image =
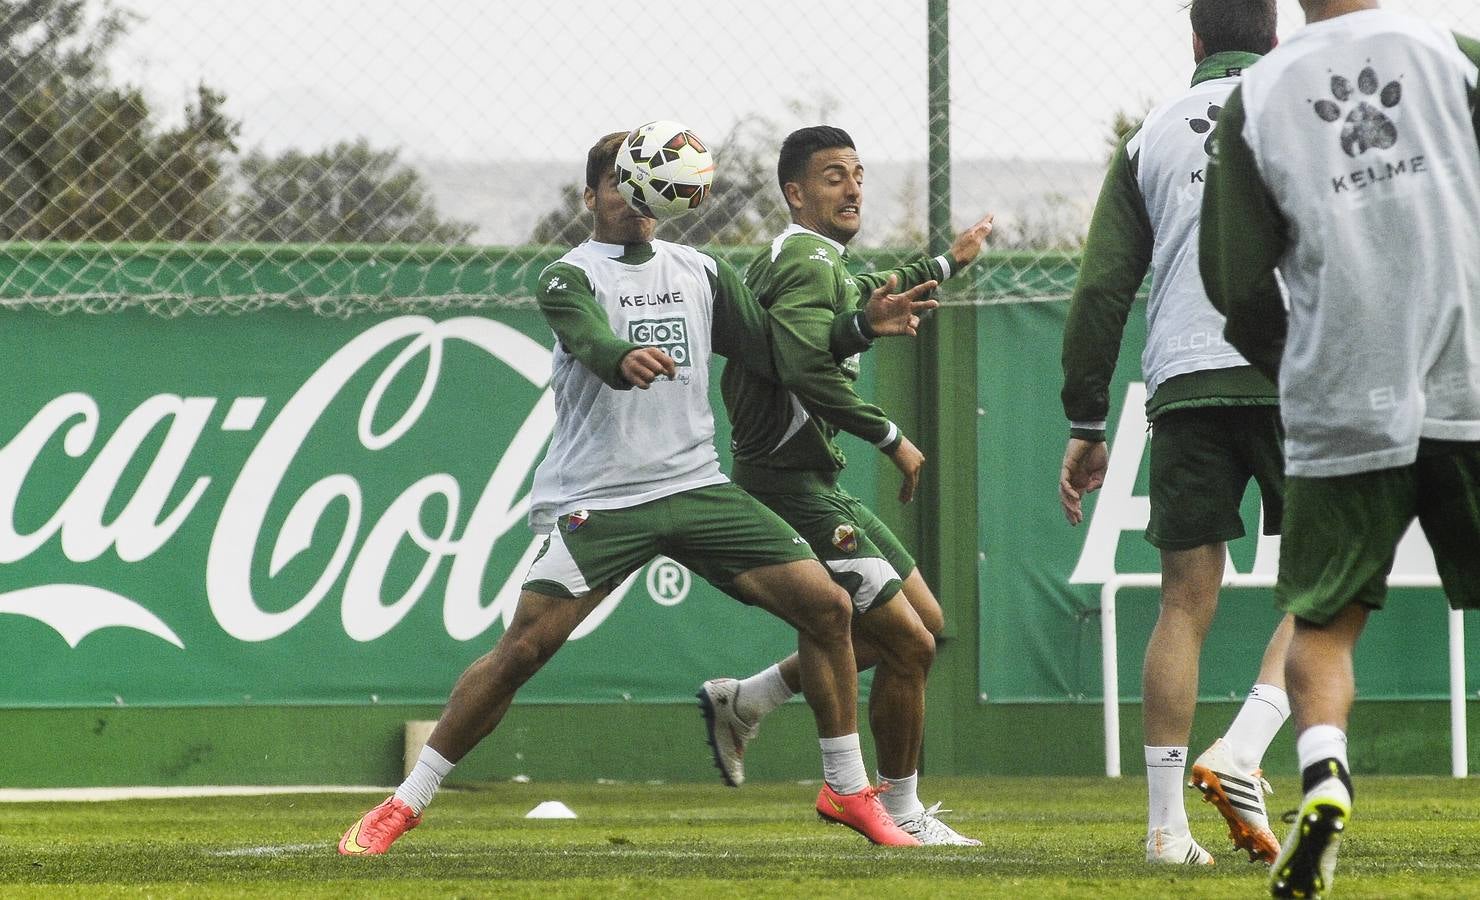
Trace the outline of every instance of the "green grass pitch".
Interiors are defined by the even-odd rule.
[[[808,897],[1221,898],[1265,896],[1265,869],[1232,852],[1216,812],[1188,792],[1194,834],[1217,856],[1217,866],[1201,870],[1148,867],[1141,859],[1145,781],[1080,778],[926,778],[921,785],[927,803],[940,798],[956,810],[946,820],[986,843],[982,848],[881,849],[840,827],[822,825],[811,810],[816,786],[756,783],[737,790],[708,785],[498,784],[442,793],[419,827],[380,858],[341,858],[334,853],[338,836],[378,795],[310,795],[60,804],[18,804],[0,807],[0,896],[157,897],[309,896],[314,897]],[[1480,782],[1371,776],[1357,779],[1357,801],[1334,890],[1338,898],[1457,897],[1480,894]],[[548,798],[562,800],[580,814],[578,820],[526,821],[522,814]],[[1275,816],[1296,801],[1294,785],[1282,785],[1269,806]]]

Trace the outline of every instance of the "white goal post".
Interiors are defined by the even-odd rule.
[[[1162,582],[1160,573],[1128,573],[1114,575],[1104,583],[1101,590],[1101,619],[1105,772],[1108,777],[1121,777],[1118,660],[1118,644],[1116,622],[1116,596],[1122,588],[1159,588]],[[1448,615],[1451,740],[1451,767],[1453,778],[1466,778],[1468,774],[1464,621],[1462,610],[1449,609]],[[1224,588],[1273,588],[1276,576],[1266,574],[1233,574],[1225,577]],[[1391,575],[1388,580],[1388,588],[1440,588],[1440,582],[1435,575]]]

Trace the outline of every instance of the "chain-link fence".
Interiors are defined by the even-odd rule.
[[[395,305],[525,302],[539,267],[590,231],[580,192],[584,151],[599,135],[661,117],[684,121],[718,150],[716,191],[699,213],[662,225],[659,236],[699,244],[753,246],[766,243],[788,218],[773,173],[781,137],[798,126],[828,121],[852,132],[868,170],[862,246],[912,251],[926,247],[931,176],[930,68],[949,76],[949,209],[956,228],[991,210],[998,215],[991,253],[962,303],[1064,298],[1116,128],[1186,83],[1192,68],[1190,29],[1182,0],[997,2],[954,0],[932,26],[947,39],[949,66],[930,58],[932,14],[948,7],[942,0],[720,0],[677,10],[565,0],[536,4],[371,0],[0,0],[0,305],[42,302],[57,310],[144,303],[161,312],[244,309],[289,302],[336,313]],[[1384,5],[1480,34],[1480,5],[1468,0],[1392,0]],[[1303,23],[1297,2],[1280,0],[1282,35]]]

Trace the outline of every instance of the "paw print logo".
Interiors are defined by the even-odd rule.
[[[1340,75],[1332,75],[1330,89],[1334,101],[1323,99],[1313,102],[1314,113],[1325,122],[1332,123],[1343,120],[1340,138],[1342,149],[1353,158],[1370,149],[1388,149],[1396,143],[1398,136],[1397,127],[1383,110],[1395,108],[1401,100],[1402,86],[1398,80],[1390,81],[1379,90],[1380,79],[1374,68],[1369,65],[1358,74],[1355,89],[1349,80]],[[1355,104],[1348,109],[1344,104],[1354,100]]]
[[[1209,105],[1206,112],[1206,118],[1193,118],[1187,119],[1188,125],[1193,132],[1200,135],[1207,134],[1208,136],[1204,143],[1205,154],[1211,156],[1213,152],[1213,137],[1212,132],[1215,124],[1222,110],[1222,106],[1214,105]]]

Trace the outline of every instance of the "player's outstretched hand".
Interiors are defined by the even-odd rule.
[[[1103,485],[1108,465],[1108,454],[1106,442],[1069,438],[1063,460],[1059,485],[1060,502],[1067,520],[1072,525],[1078,525],[1083,519],[1082,500],[1085,495],[1099,489]]]
[[[951,254],[958,270],[970,264],[979,254],[986,239],[992,233],[994,215],[990,213],[960,234],[952,245]]]
[[[652,347],[641,347],[628,352],[620,361],[620,370],[623,377],[635,387],[646,390],[661,374],[673,378],[676,374],[676,366],[674,360],[663,351]]]
[[[939,285],[935,280],[925,281],[902,293],[893,293],[897,284],[897,277],[891,274],[884,284],[873,291],[864,310],[869,326],[877,336],[916,336],[921,312],[939,307],[939,302],[927,296]]]
[[[903,475],[904,479],[899,492],[900,503],[909,503],[912,499],[919,482],[920,472],[925,460],[923,455],[908,438],[902,436],[900,442],[890,454],[890,458]]]

